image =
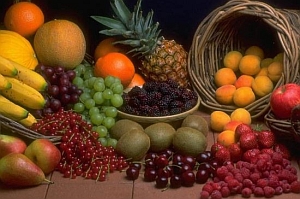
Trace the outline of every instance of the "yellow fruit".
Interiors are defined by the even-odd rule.
[[[15,32],[6,30],[0,30],[0,55],[6,58],[16,62],[32,70],[34,70],[38,64],[38,59],[37,61],[36,55],[33,48],[31,44],[27,39]]]
[[[268,67],[273,61],[273,59],[271,58],[266,58],[262,60],[261,61],[261,68]]]
[[[61,66],[67,69],[73,69],[83,61],[86,51],[86,41],[83,33],[79,26],[72,22],[67,20],[52,20],[42,25],[37,31],[34,38],[34,48],[36,52],[38,58],[40,62],[46,65],[53,66]]]
[[[281,62],[275,61],[271,63],[267,68],[268,73],[268,77],[274,82],[276,82],[281,78],[283,71],[283,64]]]
[[[252,120],[251,118],[251,114],[244,108],[238,108],[236,109],[232,112],[230,116],[231,120],[231,121],[235,121],[250,125]]]
[[[251,87],[239,87],[235,92],[233,96],[233,101],[236,106],[241,107],[245,107],[255,101],[255,95]]]
[[[210,128],[215,131],[220,132],[224,129],[224,127],[227,123],[231,121],[231,120],[230,116],[226,113],[222,111],[213,111],[210,116]]]
[[[267,76],[268,75],[268,71],[267,67],[262,67],[264,68],[261,68],[259,72],[255,75],[255,77],[258,76]]]
[[[0,96],[0,102],[1,104],[0,109],[0,114],[12,120],[17,121],[21,120],[27,117],[29,113],[27,110],[20,106],[14,103],[8,99],[1,95]]]
[[[254,55],[245,55],[245,57],[244,55],[240,61],[239,66],[240,73],[241,72],[243,74],[252,76],[257,74],[260,70],[260,58],[258,56]]]
[[[264,52],[261,47],[257,46],[250,46],[250,47],[246,49],[245,54],[246,55],[255,55],[259,57],[261,58],[259,59],[264,59]]]
[[[256,77],[255,77],[253,82],[252,83],[252,87],[253,91],[258,97],[262,97],[272,92],[274,87],[273,83],[269,77],[267,76],[258,76]]]
[[[224,85],[216,89],[215,94],[216,99],[219,103],[224,105],[228,105],[233,103],[233,97],[235,90],[236,92],[236,87],[233,85]]]
[[[222,145],[226,147],[227,147],[232,144],[236,142],[235,137],[235,132],[232,130],[225,130],[223,131],[217,135],[217,142]]]
[[[241,58],[242,58],[243,55],[238,51],[231,51],[229,52],[225,55],[225,56],[223,60],[224,67],[229,68],[231,68],[234,72],[238,71],[239,67],[239,63]]]
[[[218,70],[217,70],[214,76],[214,80],[216,85],[218,86],[216,87],[224,86],[222,85],[234,84],[234,82],[235,82],[237,78],[236,75],[232,69],[228,68],[222,68]]]
[[[273,59],[273,61],[277,61],[281,63],[283,63],[283,59],[284,55],[283,53],[278,53]]]

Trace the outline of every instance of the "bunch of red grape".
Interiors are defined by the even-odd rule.
[[[104,181],[108,173],[114,172],[116,170],[120,171],[127,167],[128,163],[123,156],[117,154],[113,147],[104,147],[98,140],[99,134],[92,130],[92,125],[83,120],[81,115],[72,111],[73,110],[66,111],[61,108],[58,112],[52,114],[48,114],[37,122],[31,128],[35,131],[44,135],[61,136],[61,141],[59,148],[61,151],[62,157],[57,169],[65,177],[74,179],[78,176],[81,176],[87,179],[92,179],[98,181]]]
[[[75,71],[71,70],[65,70],[62,66],[53,67],[42,65],[40,65],[37,70],[45,78],[48,83],[48,88],[47,88],[45,97],[47,101],[45,107],[41,111],[40,115],[43,116],[49,113],[54,113],[58,111],[61,107],[68,108],[73,104],[78,103],[79,97],[82,93],[82,89],[80,89],[74,84],[72,82],[76,75]]]
[[[155,182],[156,188],[178,188],[182,186],[189,187],[193,186],[195,183],[202,184],[206,182],[209,178],[213,177],[215,173],[214,171],[220,166],[216,160],[212,156],[210,151],[206,151],[200,154],[196,157],[188,156],[175,153],[170,149],[168,149],[160,153],[156,153],[150,152],[146,154],[144,164],[143,162],[144,168],[144,181],[149,182]],[[142,167],[142,163],[131,162],[126,170],[127,178],[131,180],[135,180],[139,177],[140,171]]]

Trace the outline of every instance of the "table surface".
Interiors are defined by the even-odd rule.
[[[61,199],[66,198],[79,199],[83,198],[90,199],[112,199],[110,198],[119,199],[158,199],[156,198],[165,199],[163,198],[181,199],[185,198],[190,199],[199,199],[201,190],[203,185],[195,183],[193,187],[182,187],[178,189],[171,189],[163,190],[155,188],[155,182],[144,182],[142,175],[136,180],[134,182],[127,180],[125,172],[116,172],[108,174],[107,180],[103,182],[96,182],[93,180],[88,180],[78,176],[76,179],[72,179],[64,178],[61,173],[56,171],[46,177],[55,183],[51,184],[44,184],[34,187],[18,189],[7,187],[0,183],[0,199],[14,199],[18,198],[27,199]],[[294,199],[299,198],[299,194],[288,193],[290,194],[282,194],[278,196],[274,196],[275,199]],[[207,137],[208,145],[207,150],[215,141],[216,137],[216,133],[210,131]],[[293,160],[292,163],[298,170],[298,179],[300,179],[300,173],[299,171],[300,167],[299,160]],[[209,114],[204,112],[199,112],[195,113],[202,115],[209,123]],[[228,198],[241,198],[241,195],[233,195]]]

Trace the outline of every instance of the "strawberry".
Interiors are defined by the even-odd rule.
[[[262,148],[269,148],[273,147],[273,146],[275,143],[275,136],[273,132],[269,130],[265,130],[258,132],[257,138],[259,147]]]
[[[241,149],[245,151],[246,150],[257,148],[258,148],[258,143],[257,138],[254,132],[252,131],[250,132],[244,133],[240,135],[240,141],[239,139]]]
[[[231,160],[232,162],[236,162],[240,160],[241,160],[242,155],[242,151],[239,144],[238,143],[234,143],[230,145],[229,144],[228,149],[230,153]]]
[[[240,124],[236,127],[235,132],[235,140],[238,141],[239,141],[240,137],[241,134],[245,133],[252,132],[252,127],[250,125],[242,123],[243,124]]]
[[[289,149],[283,144],[279,143],[276,143],[274,146],[274,151],[277,152],[281,153],[283,156],[283,158],[290,160],[291,156]]]
[[[211,152],[212,156],[215,156],[216,152],[220,149],[225,147],[221,144],[216,142],[217,143],[214,143],[211,147]]]
[[[252,149],[251,149],[244,152],[242,156],[242,159],[247,162],[252,163],[256,163],[258,154],[260,154],[260,150],[256,148]]]
[[[220,165],[223,165],[223,163],[231,160],[230,156],[230,152],[229,152],[228,148],[224,147],[216,151],[215,157],[217,161],[218,161]]]

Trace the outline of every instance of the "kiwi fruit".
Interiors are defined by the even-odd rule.
[[[207,146],[207,140],[203,133],[193,128],[189,127],[181,127],[176,130],[176,131],[173,138],[173,146],[175,150],[176,151],[183,155],[189,155],[195,157],[200,153],[204,152],[206,150]]]
[[[149,136],[150,140],[150,150],[154,152],[159,152],[169,148],[172,144],[173,136],[175,133],[176,132],[175,128],[171,125],[167,123],[162,122],[158,122],[158,123],[153,124],[145,128],[145,133]]]
[[[121,119],[117,121],[116,122],[111,128],[110,131],[110,136],[115,139],[119,140],[122,135],[129,131],[133,129],[137,129],[144,130],[144,128],[138,123],[132,120],[126,119]]]
[[[188,115],[182,122],[181,127],[190,127],[195,129],[201,132],[202,132],[206,137],[209,131],[209,127],[207,122],[203,117],[199,115],[194,114],[192,115]]]
[[[150,139],[148,135],[142,130],[138,129],[132,129],[121,136],[117,143],[116,147],[116,151],[121,154],[127,159],[129,159],[133,161],[137,161],[142,159],[146,154],[148,151],[150,147]]]

